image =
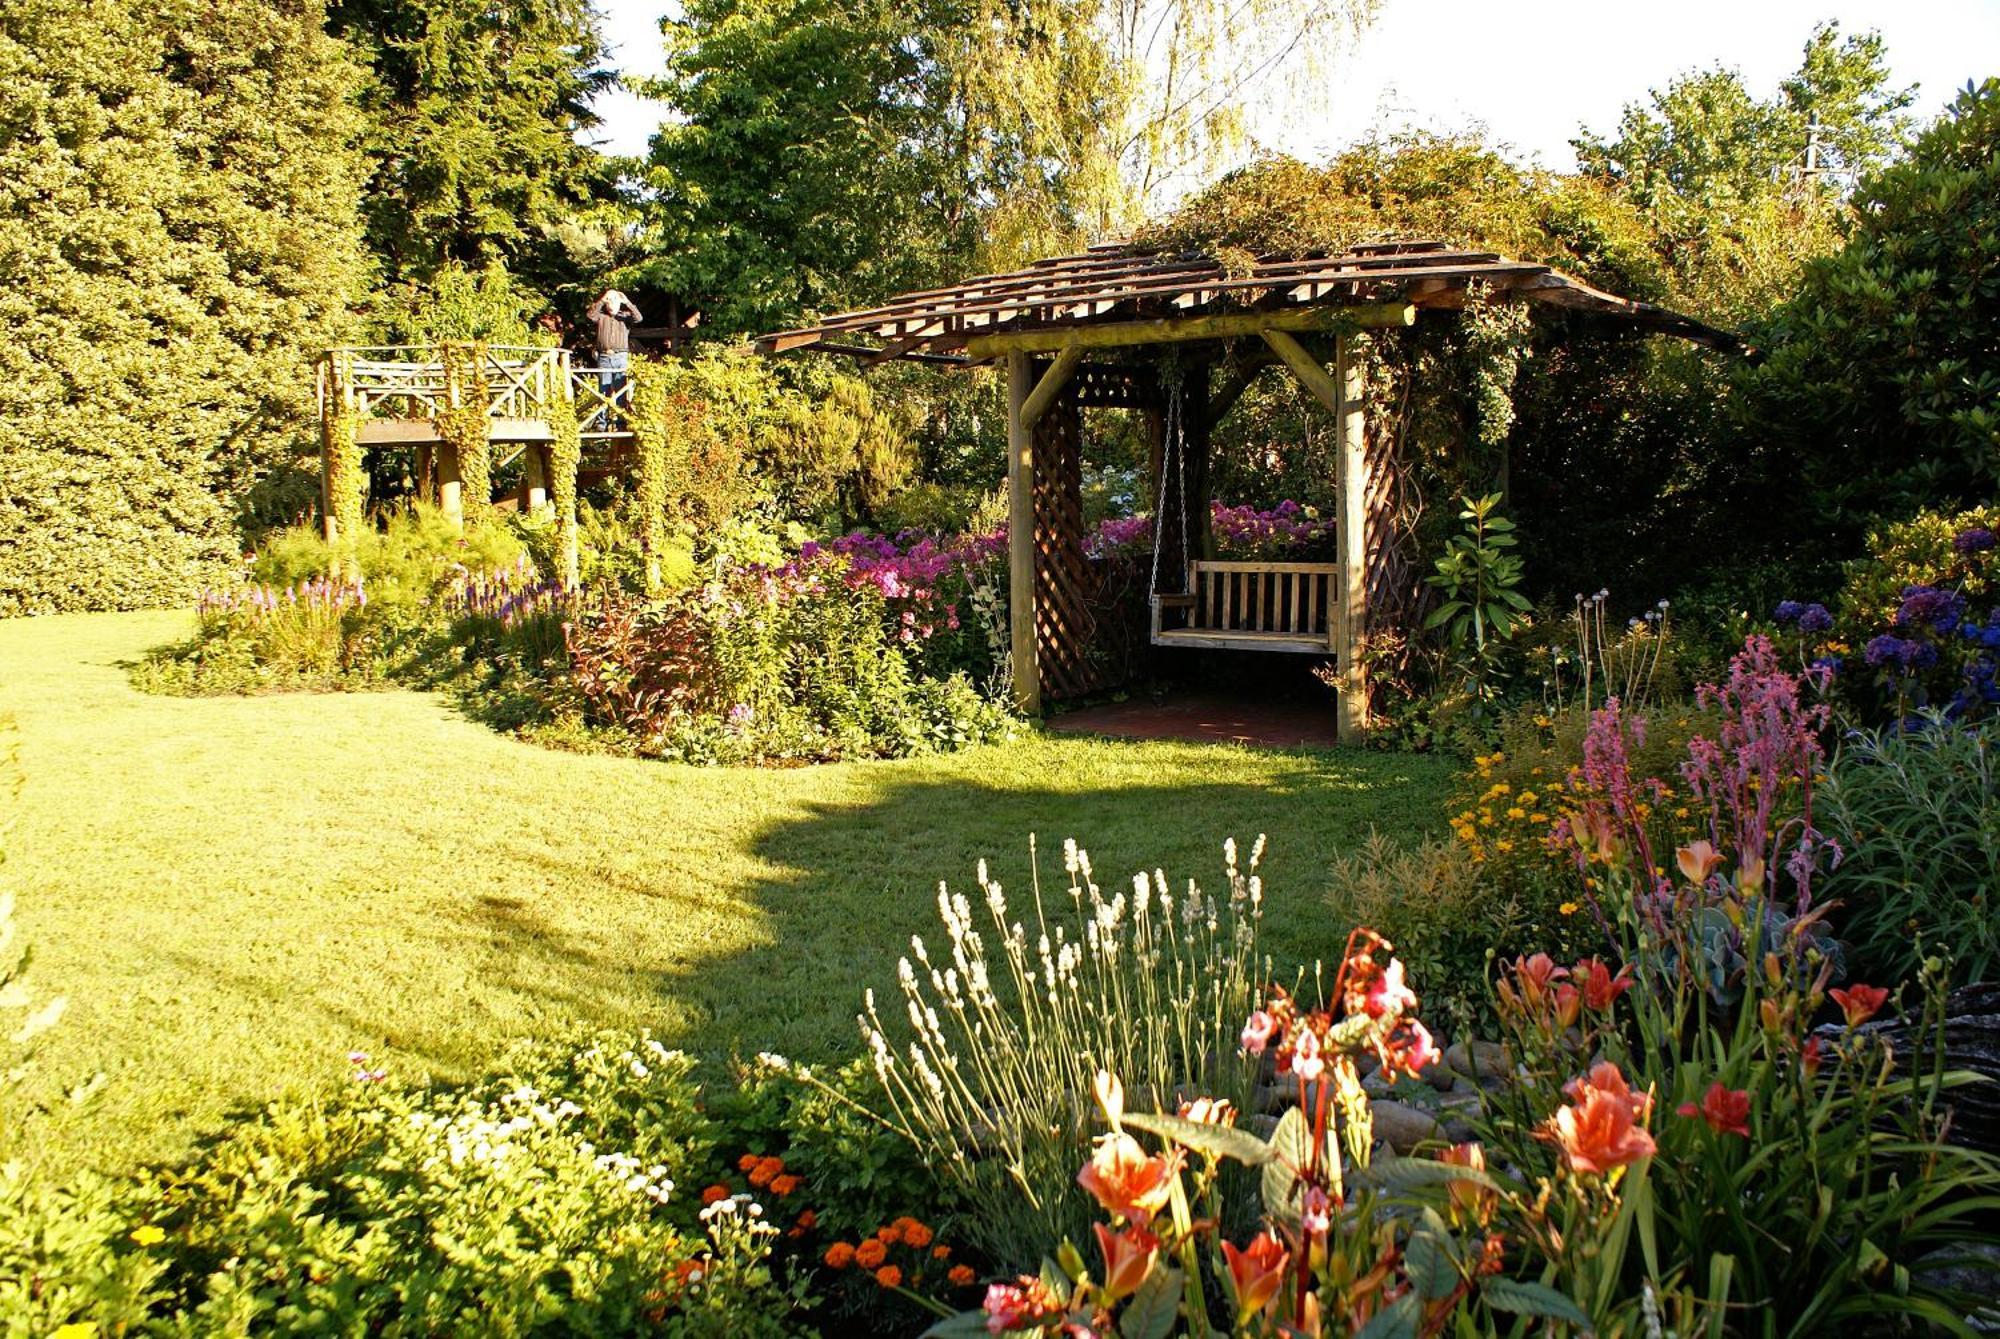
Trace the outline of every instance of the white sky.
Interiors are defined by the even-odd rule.
[[[1918,110],[1928,118],[1969,80],[2000,73],[2000,0],[1520,0],[1503,5],[1475,0],[1383,0],[1382,15],[1353,51],[1328,64],[1322,110],[1289,126],[1262,123],[1258,132],[1268,147],[1315,159],[1374,130],[1415,127],[1446,131],[1482,127],[1518,154],[1559,170],[1574,166],[1568,141],[1581,125],[1609,132],[1624,105],[1688,69],[1723,64],[1741,70],[1753,92],[1765,97],[1797,66],[1803,43],[1816,21],[1838,19],[1844,31],[1880,30],[1897,84],[1919,83]],[[667,0],[601,0],[616,64],[626,73],[656,73],[661,63],[657,22]],[[657,108],[622,90],[601,103],[603,148],[639,155],[660,118]]]

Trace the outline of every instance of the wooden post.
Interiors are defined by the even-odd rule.
[[[1024,714],[1038,715],[1041,709],[1041,689],[1037,659],[1033,495],[1034,464],[1031,431],[1023,413],[1034,384],[1034,369],[1026,352],[1014,351],[1007,354],[1008,398],[1008,501],[1011,670],[1016,704]]]
[[[547,448],[539,444],[530,442],[524,446],[521,505],[524,512],[531,514],[542,509],[548,502],[547,482],[548,472],[546,457]]]
[[[463,523],[463,501],[458,450],[452,442],[440,440],[434,449],[434,465],[437,479],[438,505],[443,514],[453,521]]]
[[[323,538],[330,544],[336,539],[337,525],[335,515],[333,493],[334,451],[334,416],[343,412],[345,406],[334,404],[334,396],[345,393],[335,370],[335,354],[328,352],[318,367],[318,391],[322,452],[322,474],[321,481]]]
[[[1339,398],[1338,427],[1341,573],[1340,636],[1336,665],[1341,684],[1337,706],[1337,740],[1344,745],[1360,743],[1369,726],[1368,682],[1361,662],[1367,643],[1368,511],[1369,486],[1365,436],[1365,389],[1362,365],[1352,336],[1344,334],[1335,338]]]

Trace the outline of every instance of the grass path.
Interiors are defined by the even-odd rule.
[[[1046,853],[1072,834],[1090,848],[1107,887],[1142,866],[1218,882],[1220,840],[1269,832],[1270,947],[1299,960],[1339,947],[1320,898],[1327,859],[1377,827],[1402,834],[1437,828],[1446,764],[1411,756],[1260,753],[1228,747],[1039,737],[940,759],[782,770],[715,770],[553,753],[503,737],[456,715],[444,698],[410,692],[178,701],[135,693],[119,665],[186,630],[186,615],[159,613],[0,621],[0,712],[17,718],[24,785],[3,874],[17,890],[39,990],[67,993],[72,1007],[41,1053],[40,1085],[103,1070],[110,1082],[86,1111],[22,1119],[23,1095],[0,1113],[0,1153],[60,1169],[171,1157],[230,1110],[340,1082],[349,1048],[367,1049],[407,1072],[464,1073],[515,1038],[585,1022],[645,1026],[690,1049],[824,1055],[853,1044],[852,1015],[864,984],[887,984],[911,933],[932,931],[937,880],[966,883],[981,855],[1011,887],[1025,884],[1027,834],[1039,832]]]

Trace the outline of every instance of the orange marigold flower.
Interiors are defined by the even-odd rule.
[[[760,1160],[759,1155],[752,1153],[746,1153],[738,1159],[737,1166],[740,1171],[749,1172],[757,1166]]]
[[[810,1229],[815,1227],[817,1223],[817,1216],[815,1210],[808,1208],[800,1213],[797,1220],[797,1227],[804,1229]]]
[[[726,1186],[718,1183],[706,1187],[701,1194],[701,1202],[704,1206],[716,1203],[729,1197],[731,1192]]]
[[[802,1179],[795,1174],[785,1173],[772,1177],[769,1187],[774,1194],[782,1197],[794,1193],[799,1187]]]
[[[899,1223],[892,1223],[878,1228],[875,1234],[875,1238],[886,1245],[896,1244],[902,1240],[902,1229]]]
[[[963,1287],[973,1283],[976,1277],[974,1269],[967,1265],[961,1264],[951,1268],[947,1276],[949,1283],[954,1286]]]
[[[1827,993],[1842,1008],[1848,1027],[1858,1027],[1874,1016],[1886,1002],[1889,994],[1888,989],[1862,984],[1857,984],[1845,989],[1833,989]]]
[[[884,1265],[875,1272],[875,1277],[878,1284],[885,1288],[894,1288],[900,1286],[903,1280],[903,1274],[900,1268],[894,1265]]]
[[[782,1173],[784,1165],[781,1159],[774,1157],[765,1157],[757,1161],[749,1173],[750,1185],[761,1188],[769,1186],[775,1177]]]
[[[1640,1123],[1651,1109],[1651,1095],[1632,1092],[1615,1064],[1600,1061],[1586,1078],[1573,1081],[1565,1090],[1575,1104],[1558,1109],[1543,1128],[1542,1135],[1559,1145],[1572,1172],[1603,1174],[1653,1154],[1656,1143]]]
[[[866,1269],[873,1269],[883,1264],[887,1256],[887,1246],[878,1238],[870,1238],[861,1242],[854,1252],[854,1261]]]
[[[902,1240],[909,1246],[920,1250],[930,1245],[934,1235],[930,1227],[916,1219],[907,1217],[896,1220],[896,1225],[901,1228]]]
[[[845,1241],[838,1241],[829,1246],[823,1258],[827,1265],[836,1269],[843,1269],[854,1263],[858,1254],[855,1246]]]
[[[949,1260],[951,1253],[951,1249],[948,1245],[940,1244],[933,1248],[931,1253],[933,1258],[939,1261]]]

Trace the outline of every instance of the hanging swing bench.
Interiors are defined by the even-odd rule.
[[[853,358],[865,366],[896,360],[955,367],[1004,365],[1008,400],[1008,658],[1018,706],[1033,715],[1047,698],[1070,699],[1116,687],[1131,663],[1103,643],[1119,624],[1100,618],[1101,576],[1088,558],[1081,496],[1083,410],[1101,407],[1141,411],[1161,461],[1149,602],[1152,645],[1302,653],[1334,658],[1339,739],[1356,742],[1370,719],[1365,647],[1370,628],[1370,590],[1390,578],[1378,567],[1394,539],[1371,480],[1358,335],[1409,326],[1420,308],[1447,314],[1473,301],[1523,301],[1588,313],[1725,348],[1734,337],[1673,312],[1610,294],[1547,267],[1427,238],[1363,243],[1341,252],[1258,257],[1244,270],[1209,256],[1114,244],[895,298],[757,339],[758,350],[773,355],[809,349]],[[1210,431],[1257,368],[1283,364],[1336,418],[1337,563],[1216,561],[1206,552]],[[1178,349],[1187,351],[1187,413],[1182,421]],[[1220,367],[1242,371],[1218,394],[1208,375]]]
[[[1170,351],[1162,361],[1160,379],[1164,392],[1160,461],[1154,492],[1156,502],[1152,544],[1150,641],[1154,646],[1298,653],[1336,657],[1339,637],[1340,564],[1327,562],[1186,559],[1179,590],[1164,589],[1162,564],[1174,562],[1168,553],[1170,515],[1178,520],[1177,554],[1192,555],[1188,515],[1184,375],[1178,358]]]

